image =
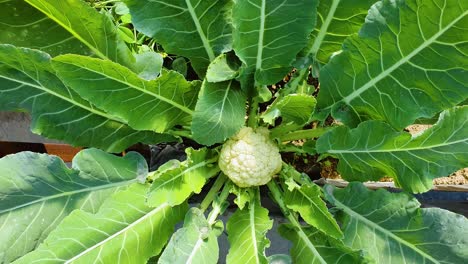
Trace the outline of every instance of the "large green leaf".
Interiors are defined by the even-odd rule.
[[[349,36],[358,32],[364,21],[370,6],[376,2],[376,0],[333,0],[329,1],[320,1],[317,10],[318,19],[315,28],[310,37],[307,47],[300,52],[298,62],[303,67],[307,67],[314,63],[314,71],[322,65],[328,62],[329,58],[335,53],[341,50],[343,41]]]
[[[332,238],[312,227],[308,226],[302,226],[298,227],[288,224],[283,224],[278,227],[278,232],[293,243],[293,247],[291,249],[291,255],[294,263],[299,264],[340,264],[365,263],[359,251],[355,251],[345,246],[342,241]]]
[[[82,43],[59,25],[39,11],[24,1],[12,0],[0,1],[0,24],[2,28],[0,32],[0,43],[5,44],[12,44],[16,46],[32,48],[42,50],[54,56],[66,53],[75,53],[85,55],[90,55],[90,50]]]
[[[197,208],[191,208],[188,212],[185,218],[183,227],[175,232],[158,261],[161,264],[185,263],[198,264],[196,263],[203,264],[218,263],[219,253],[219,249],[216,232],[212,230],[202,211]]]
[[[146,131],[136,131],[127,126],[122,120],[99,109],[83,99],[75,92],[63,84],[53,73],[49,55],[39,51],[15,47],[10,45],[0,45],[0,110],[6,111],[10,110],[26,109],[31,113],[33,120],[31,126],[33,132],[51,138],[62,140],[74,145],[98,147],[110,152],[120,152],[129,146],[139,142],[155,143],[172,139],[170,137]]]
[[[226,12],[230,6],[230,0],[215,0],[211,1],[195,0],[161,0],[157,1],[147,0],[125,0],[124,2],[128,5],[132,17],[132,21],[137,29],[147,35],[155,38],[164,48],[166,52],[183,56],[189,58],[194,68],[200,77],[205,76],[205,72],[210,62],[214,60],[218,55],[231,49],[231,28],[226,18]]]
[[[23,263],[92,263],[96,262],[105,263],[135,263],[146,263],[149,258],[158,254],[166,243],[173,231],[175,224],[182,219],[187,209],[187,204],[172,208],[167,203],[154,208],[146,207],[144,199],[148,186],[137,183],[130,186],[127,190],[119,192],[107,199],[95,215],[81,210],[75,210],[57,227],[37,249],[14,262],[18,264]]]
[[[291,65],[297,54],[307,43],[308,36],[315,26],[316,8],[318,1],[314,0],[305,0],[301,1],[293,0],[239,0],[235,2],[232,13],[233,28],[233,46],[236,53],[244,64],[244,74],[255,74],[255,80],[257,84],[273,84],[280,80],[292,69]]]
[[[325,203],[322,199],[322,189],[317,185],[312,183],[308,184],[299,185],[290,177],[286,182],[289,188],[285,190],[284,201],[287,207],[299,213],[306,222],[326,234],[337,239],[341,239],[343,235],[338,225],[329,211]],[[283,167],[282,174],[286,171]]]
[[[42,12],[73,35],[77,39],[87,46],[90,50],[100,58],[112,60],[127,66],[133,65],[134,59],[131,54],[125,43],[120,37],[117,27],[113,23],[111,17],[104,13],[100,13],[90,6],[85,1],[79,0],[24,0]]]
[[[354,126],[361,121],[368,119],[386,120],[393,128],[401,129],[413,123],[417,119],[423,117],[432,117],[438,112],[456,105],[468,98],[468,61],[465,56],[468,52],[468,35],[465,28],[468,23],[468,1],[451,0],[443,2],[435,1],[403,0],[384,0],[372,6],[367,17],[366,22],[357,35],[353,35],[345,41],[342,53],[334,57],[320,72],[320,91],[317,105],[325,112],[332,111],[333,117],[346,124]]]
[[[198,142],[205,145],[211,145],[222,142],[233,135],[238,132],[245,122],[246,108],[246,96],[240,88],[239,83],[234,80],[216,83],[211,83],[205,80],[202,85],[198,101],[196,105],[192,123],[192,130],[193,138]]]
[[[267,259],[265,255],[265,248],[269,246],[270,242],[266,236],[267,231],[272,228],[273,221],[269,219],[268,210],[261,206],[257,192],[251,191],[250,193],[250,201],[248,205],[242,209],[238,209],[229,219],[227,223],[227,232],[230,245],[229,252],[226,259],[227,263],[240,263],[244,264],[257,263],[267,263]]]
[[[385,176],[393,177],[398,185],[411,192],[423,192],[429,190],[432,186],[432,178],[445,176],[461,168],[468,166],[468,106],[464,106],[445,111],[441,114],[438,123],[420,134],[412,136],[406,132],[397,132],[388,125],[380,121],[368,121],[361,124],[355,129],[351,130],[344,126],[335,129],[321,137],[317,143],[317,151],[321,153],[329,153],[339,158],[338,170],[345,179],[362,181],[377,180]]]
[[[148,171],[146,161],[136,153],[130,152],[123,158],[112,155],[96,149],[86,149],[77,154],[73,160],[73,169],[69,169],[58,157],[26,152],[10,155],[0,159],[0,263],[8,263],[36,248],[63,219],[74,210],[78,209],[92,213],[96,212],[107,197],[121,188],[129,185],[139,178],[144,178]]]
[[[155,80],[149,81],[142,79],[136,74],[127,68],[111,61],[70,54],[53,58],[53,66],[60,78],[75,91],[83,97],[107,112],[120,117],[132,127],[139,130],[152,130],[158,132],[164,132],[172,128],[176,125],[190,125],[191,115],[195,106],[199,88],[199,81],[188,82],[179,73],[172,71],[167,71]]]
[[[363,250],[378,263],[466,263],[468,259],[468,220],[463,216],[444,210],[436,208],[420,209],[420,205],[417,200],[404,193],[391,193],[383,189],[376,191],[369,190],[363,185],[359,183],[351,183],[346,189],[337,189],[332,186],[325,186],[326,199],[338,209],[343,210],[339,219],[342,223],[342,227],[345,234],[344,243],[354,249]]]
[[[182,204],[192,193],[200,193],[207,180],[218,173],[219,169],[216,163],[218,159],[216,152],[206,148],[195,150],[186,148],[187,158],[184,162],[173,160],[163,165],[155,172],[148,176],[153,180],[147,199],[147,205],[155,207],[161,204],[167,203],[172,206]]]

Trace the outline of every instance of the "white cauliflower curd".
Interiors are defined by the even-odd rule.
[[[281,170],[282,160],[277,146],[269,137],[269,132],[267,128],[262,127],[255,130],[249,127],[244,127],[234,136],[225,142],[222,148],[219,159],[219,167],[234,183],[240,187],[246,187],[263,185],[269,182],[273,176]]]

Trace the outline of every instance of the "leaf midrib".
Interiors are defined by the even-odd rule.
[[[409,54],[393,64],[393,65],[380,73],[376,76],[370,79],[367,83],[351,93],[351,94],[345,97],[339,101],[335,103],[343,102],[349,105],[351,101],[359,97],[362,93],[366,91],[370,88],[374,86],[381,80],[388,76],[392,72],[402,65],[406,63],[413,57],[433,43],[438,38],[465,16],[468,12],[466,11],[445,27],[435,34],[430,38],[414,50]]]
[[[135,226],[156,214],[160,211],[170,206],[168,203],[164,203],[149,212],[145,214],[141,217],[134,221],[130,224],[124,228],[115,233],[103,240],[75,256],[65,262],[66,264],[70,263],[91,252],[95,249],[102,246],[107,243],[107,242],[112,240],[118,236],[126,232]]]
[[[100,72],[89,67],[84,66],[69,61],[61,60],[54,60],[57,62],[74,66],[79,68],[96,74],[100,76],[102,76],[114,81],[122,84],[146,94],[151,96],[172,106],[190,115],[194,114],[193,113],[193,110],[176,102],[169,99],[163,96],[157,94],[133,84],[123,80],[115,78],[104,73],[105,72]]]
[[[201,25],[196,13],[190,1],[191,0],[185,0],[188,10],[189,13],[196,27],[198,33],[209,58],[210,61],[213,61],[215,58],[215,56],[211,46],[210,45],[209,41],[206,36]],[[204,0],[199,0],[202,1]]]
[[[255,259],[255,263],[260,263],[259,255],[258,253],[257,238],[255,228],[256,227],[255,220],[255,208],[256,204],[254,203],[249,206],[249,219],[250,223],[249,228],[250,226],[250,231],[252,239],[252,244],[254,251]]]
[[[114,116],[112,116],[103,112],[98,111],[94,108],[91,108],[72,100],[71,99],[61,95],[43,86],[38,85],[31,83],[26,82],[12,78],[2,75],[0,75],[0,77],[15,82],[28,86],[41,90],[47,93],[60,99],[68,102],[73,105],[75,105],[92,113],[103,117],[107,119],[115,121],[124,124],[126,123],[122,120]],[[31,78],[29,75],[23,72],[24,74],[30,78]]]
[[[362,216],[349,207],[339,201],[334,197],[333,203],[351,217],[353,217],[359,221],[363,222],[365,225],[369,226],[375,230],[377,230],[389,237],[390,237],[396,241],[400,244],[402,244],[418,253],[418,254],[434,263],[441,263],[434,258],[418,248],[405,240],[397,236],[391,232],[383,228],[379,225],[373,222]]]
[[[334,17],[334,15],[338,6],[341,1],[342,0],[333,0],[332,6],[331,6],[326,19],[323,23],[321,27],[317,36],[316,37],[312,46],[307,52],[307,57],[311,54],[313,54],[315,59],[317,53],[319,50],[322,44],[323,40],[328,32],[328,28],[330,25]]]
[[[466,139],[456,140],[458,141],[453,141],[449,143],[438,144],[421,147],[406,148],[378,150],[341,150],[337,149],[331,150],[327,150],[328,153],[340,154],[341,153],[377,153],[398,152],[405,152],[419,150],[425,150],[429,149],[429,150],[441,147],[445,147],[456,144],[466,142],[468,142],[468,139],[464,138]]]
[[[10,208],[0,211],[0,215],[1,214],[19,209],[25,207],[35,204],[45,202],[52,200],[57,199],[64,197],[71,196],[82,193],[91,192],[107,189],[123,186],[127,186],[131,184],[132,183],[137,182],[137,179],[133,179],[131,180],[130,180],[102,185],[90,187],[73,191],[65,192],[49,196],[43,197],[39,199],[26,203]]]
[[[98,56],[104,59],[111,59],[94,46],[79,35],[73,28],[66,25],[60,21],[57,17],[53,16],[52,12],[49,14],[39,6],[33,3],[32,4],[30,0],[25,0],[26,2],[44,14],[49,18],[54,21],[66,30],[89,48]],[[54,7],[53,11],[58,12]]]
[[[265,18],[266,0],[262,0],[260,19],[260,26],[259,30],[257,54],[256,63],[256,69],[262,69],[263,49],[264,42]]]

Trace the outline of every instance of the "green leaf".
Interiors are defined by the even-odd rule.
[[[73,145],[98,147],[109,152],[119,152],[138,142],[154,143],[173,140],[171,136],[161,135],[146,131],[136,131],[127,126],[122,120],[95,107],[66,86],[53,74],[49,55],[40,51],[14,47],[10,45],[0,45],[0,110],[4,111],[19,110],[26,110],[30,112],[33,120],[31,126],[33,132],[47,137],[65,141]]]
[[[180,55],[189,58],[195,70],[200,77],[204,77],[207,68],[210,62],[214,60],[218,55],[231,49],[231,28],[229,24],[226,20],[226,12],[230,6],[230,1],[226,0],[207,1],[197,0],[161,0],[157,1],[147,0],[125,0],[124,2],[128,5],[132,17],[132,21],[136,29],[151,37],[157,39],[167,53]]]
[[[192,111],[195,106],[198,91],[199,82],[187,82],[182,75],[172,71],[166,71],[158,78],[152,81],[147,81],[140,78],[133,72],[125,67],[110,61],[75,55],[63,55],[53,58],[53,65],[59,77],[68,85],[84,98],[111,114],[118,116],[127,122],[132,127],[139,130],[150,130],[162,133],[177,125],[186,125],[190,124]]]
[[[136,61],[135,67],[135,71],[137,72],[139,77],[146,80],[152,80],[157,78],[161,73],[163,65],[163,58],[161,54],[152,51],[148,51],[143,53],[135,55]]]
[[[266,85],[273,84],[280,80],[292,69],[291,64],[294,60],[297,54],[307,43],[308,35],[313,30],[316,15],[315,11],[318,1],[314,0],[306,0],[302,1],[292,0],[239,0],[235,2],[232,13],[233,31],[233,46],[236,54],[244,64],[243,69],[244,74],[255,74],[255,80],[257,85]]]
[[[238,186],[234,184],[232,184],[232,189],[231,187],[230,193],[234,194],[237,197],[233,200],[240,210],[243,210],[246,205],[250,200],[250,197],[249,188],[243,188]]]
[[[312,227],[304,226],[297,227],[289,224],[283,224],[279,226],[278,231],[282,236],[293,242],[293,246],[291,250],[291,255],[294,263],[299,264],[327,264],[337,264],[360,263],[366,263],[360,255],[360,252],[354,251],[346,246],[339,240],[332,238]]]
[[[80,0],[24,0],[46,15],[51,19],[61,26],[89,48],[94,54],[103,59],[109,59],[127,66],[132,66],[134,61],[131,53],[124,42],[120,37],[118,29],[113,23],[110,16],[104,13],[99,13],[84,1]]]
[[[24,152],[4,157],[0,161],[0,263],[9,263],[22,256],[37,247],[58,224],[69,214],[74,210],[78,209],[92,213],[96,212],[107,197],[118,190],[147,175],[148,169],[145,160],[139,154],[132,152],[121,158],[96,149],[86,149],[77,154],[73,160],[73,169],[69,169],[58,157],[28,152]]]
[[[219,251],[217,237],[214,230],[212,230],[208,222],[202,212],[197,208],[191,208],[186,215],[183,228],[179,229],[172,237],[166,248],[159,259],[158,263],[163,264],[184,263],[203,264],[218,263]]]
[[[468,5],[459,1],[448,1],[444,3],[409,0],[384,0],[373,5],[358,35],[353,35],[345,41],[342,53],[334,57],[320,72],[320,92],[318,98],[318,107],[325,112],[331,111],[334,118],[352,127],[366,119],[383,120],[398,130],[411,124],[417,119],[423,117],[429,118],[441,111],[457,105],[468,97],[468,64],[466,58],[468,51],[468,36],[465,25],[468,24]]]
[[[233,79],[237,77],[239,73],[239,67],[241,66],[241,62],[239,60],[234,54],[230,53],[223,53],[210,63],[206,75],[206,80],[209,82],[219,82],[228,81]]]
[[[219,169],[216,163],[218,158],[216,152],[206,148],[195,150],[186,148],[187,158],[184,162],[175,161],[162,166],[148,178],[154,179],[147,198],[147,205],[154,207],[166,203],[172,206],[181,204],[193,193],[199,193],[207,180],[218,173]]]
[[[187,76],[187,62],[184,57],[178,57],[172,62],[171,67],[173,70],[178,72],[181,74],[185,77]]]
[[[329,185],[325,187],[326,199],[338,209],[343,210],[339,220],[343,223],[342,227],[345,235],[344,243],[352,248],[363,250],[378,263],[465,263],[468,259],[468,220],[464,217],[448,211],[436,208],[420,209],[420,205],[416,199],[404,193],[391,193],[383,189],[376,191],[371,191],[361,184],[357,183],[350,183],[346,189],[336,189]]]
[[[379,121],[368,121],[361,124],[355,129],[350,129],[344,126],[334,129],[320,138],[317,143],[317,152],[322,153],[328,153],[339,158],[338,170],[344,178],[350,181],[357,180],[362,181],[377,180],[385,176],[393,177],[398,185],[412,192],[424,192],[430,189],[434,178],[445,176],[468,165],[468,127],[467,122],[468,106],[464,106],[445,111],[440,116],[439,122],[421,134],[412,136],[406,132],[396,132],[388,125]]]
[[[0,35],[0,43],[5,44],[12,44],[18,46],[42,50],[54,56],[66,53],[75,53],[85,55],[90,55],[90,50],[82,43],[59,25],[39,11],[24,1],[7,1],[0,2],[0,24],[2,28]]]
[[[127,190],[119,192],[107,199],[95,215],[81,210],[75,210],[58,226],[36,250],[17,260],[14,264],[45,263],[57,262],[64,263],[90,263],[94,262],[109,263],[146,263],[149,258],[158,254],[167,242],[176,223],[180,221],[187,210],[187,204],[176,207],[170,207],[167,203],[151,209],[145,205],[144,198],[148,186],[136,183],[130,186]]]
[[[305,68],[312,64],[319,69],[321,65],[327,63],[333,54],[339,52],[342,48],[342,44],[347,37],[358,32],[364,21],[369,9],[376,1],[374,0],[333,0],[331,1],[320,1],[317,10],[318,17],[316,26],[310,37],[307,47],[300,52],[298,57],[301,68]]]
[[[317,102],[315,98],[311,95],[303,94],[290,94],[285,96],[279,97],[269,106],[262,116],[263,120],[268,123],[273,125],[276,118],[281,117],[283,118],[283,122],[293,122],[299,125],[303,125],[309,122],[314,111]]]
[[[282,175],[287,178],[286,183],[289,188],[285,190],[284,201],[287,207],[292,210],[297,211],[306,222],[326,234],[337,239],[341,239],[343,235],[338,225],[329,211],[325,203],[322,199],[322,191],[320,187],[313,183],[298,185],[289,175]],[[285,173],[287,170],[283,169],[281,173]],[[291,166],[290,169],[294,169]]]
[[[246,264],[255,263],[267,263],[267,259],[265,255],[265,248],[268,247],[270,242],[266,236],[267,231],[272,228],[273,221],[269,219],[268,210],[262,207],[260,203],[257,191],[250,191],[250,201],[248,206],[237,210],[229,219],[227,223],[227,233],[231,248],[230,246],[229,252],[226,259],[227,263],[242,263]]]
[[[217,83],[210,83],[205,80],[202,85],[198,101],[196,105],[192,123],[192,130],[193,138],[199,143],[206,145],[211,145],[222,142],[233,135],[238,132],[245,122],[246,108],[246,96],[242,91],[238,82],[234,80]]]

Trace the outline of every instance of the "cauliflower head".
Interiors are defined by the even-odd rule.
[[[220,153],[219,164],[220,169],[239,187],[246,187],[263,185],[269,182],[275,174],[281,170],[282,164],[282,160],[277,146],[269,137],[269,132],[267,128],[262,127],[255,130],[249,127],[244,127],[234,136],[225,142]]]

